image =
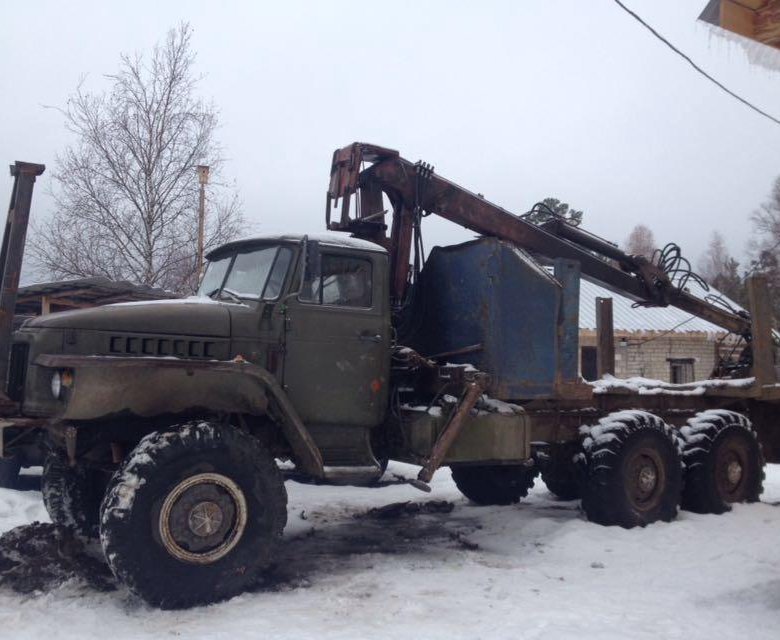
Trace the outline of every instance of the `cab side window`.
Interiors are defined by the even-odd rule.
[[[323,254],[321,262],[321,274],[315,281],[306,283],[301,294],[301,300],[318,304],[365,308],[370,308],[372,304],[372,265],[369,260],[351,257]]]

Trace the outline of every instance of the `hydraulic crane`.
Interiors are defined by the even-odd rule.
[[[415,234],[423,215],[435,214],[482,235],[495,237],[543,257],[572,259],[580,262],[582,276],[645,306],[674,306],[750,340],[751,322],[748,314],[719,306],[691,294],[684,287],[690,273],[663,261],[630,255],[603,239],[569,224],[562,219],[554,219],[542,225],[536,225],[435,174],[430,165],[404,160],[397,151],[369,144],[355,143],[334,152],[330,184],[327,196],[327,223],[329,230],[350,231],[353,235],[382,244],[391,254],[391,285],[394,304],[399,305],[404,297],[410,279],[409,268]],[[389,238],[382,195],[389,199],[392,207]],[[352,195],[357,195],[354,214],[349,209]],[[332,211],[340,206],[340,219],[332,220]]]

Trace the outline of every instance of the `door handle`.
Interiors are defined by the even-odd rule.
[[[358,336],[359,340],[366,342],[380,343],[382,340],[382,336],[378,334],[360,333]]]

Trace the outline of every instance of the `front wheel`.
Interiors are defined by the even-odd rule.
[[[255,582],[259,573],[269,562],[286,522],[286,493],[281,475],[271,455],[252,437],[234,428],[204,423],[188,423],[171,432],[152,433],[144,438],[115,474],[102,503],[100,533],[105,556],[115,576],[150,604],[164,608],[180,608],[217,601],[234,596]]]

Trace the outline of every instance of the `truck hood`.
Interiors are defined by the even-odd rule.
[[[230,337],[230,316],[228,308],[234,305],[199,297],[192,297],[178,300],[160,300],[145,302],[121,303],[81,310],[57,313],[34,318],[25,325],[32,328],[48,328],[145,333]]]

